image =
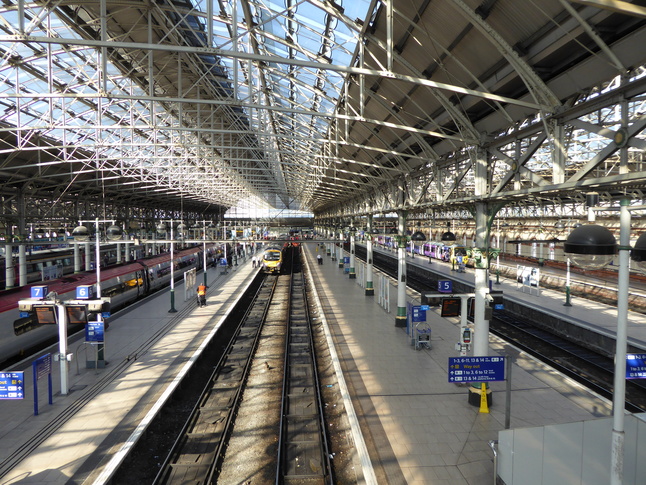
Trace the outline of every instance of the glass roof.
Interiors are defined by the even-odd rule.
[[[63,201],[71,206],[80,199],[98,205],[108,200],[142,209],[173,211],[187,203],[195,213],[222,213],[225,208],[304,210],[325,218],[376,209],[388,213],[392,207],[428,207],[481,199],[487,191],[493,199],[515,198],[518,189],[533,194],[556,182],[570,198],[583,178],[615,175],[602,169],[600,160],[616,156],[609,131],[618,131],[617,122],[592,129],[588,120],[569,121],[587,114],[577,100],[620,75],[621,96],[642,96],[632,77],[646,62],[642,45],[643,21],[627,14],[590,6],[572,7],[558,0],[539,2],[384,2],[380,0],[154,0],[82,0],[59,2],[4,1],[0,10],[0,175],[8,198],[27,187],[43,201]],[[565,133],[602,132],[603,156],[580,162],[552,148],[562,127]],[[532,152],[516,164],[510,152],[496,161],[497,153],[518,130],[527,133],[528,149],[543,143],[548,156],[559,158],[559,173],[551,178],[547,161],[535,165]],[[487,160],[497,178],[485,182],[477,171],[480,150],[490,150]],[[633,141],[637,136],[638,127],[628,133]],[[623,175],[624,165],[611,163]]]
[[[151,44],[172,44],[192,48],[166,60],[154,49],[142,57],[117,46],[106,61],[101,48],[86,42],[102,36],[98,23],[99,2],[83,2],[50,10],[28,3],[22,25],[15,4],[0,8],[1,34],[17,35],[23,33],[38,38],[57,37],[65,42],[17,42],[0,46],[0,123],[42,136],[77,153],[73,160],[86,162],[89,168],[132,178],[139,187],[165,189],[201,200],[229,206],[255,199],[257,205],[294,208],[313,187],[331,117],[344,87],[344,74],[315,67],[321,64],[351,65],[370,2],[366,0],[329,2],[289,0],[281,1],[203,1],[165,0],[148,9],[137,2],[107,3],[105,33],[113,42],[143,42],[138,33],[150,25],[167,26]],[[203,106],[185,101],[200,98],[228,103]],[[162,69],[177,68],[177,81],[169,81]],[[206,122],[223,129],[219,135],[207,135]],[[216,55],[196,49],[215,48],[232,55]],[[69,152],[50,163],[66,164]],[[151,83],[145,82],[153,70],[155,78]],[[271,62],[276,57],[294,62]]]

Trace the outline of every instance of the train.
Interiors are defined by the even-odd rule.
[[[277,247],[269,247],[264,250],[261,260],[261,268],[264,272],[269,273],[276,273],[280,271],[282,265],[283,257],[282,253],[282,249]]]
[[[26,255],[26,272],[27,284],[46,281],[50,279],[56,279],[74,272],[74,246],[33,250]],[[118,244],[106,244],[101,246],[100,252],[101,264],[105,266],[114,265],[117,261]],[[131,253],[131,260],[136,260],[145,257],[145,250],[143,246],[133,244],[129,249]],[[0,260],[0,290],[6,289],[6,260],[3,256]],[[12,257],[14,280],[9,286],[17,286],[19,279],[19,268],[18,257],[15,253]],[[81,267],[85,269],[85,252],[82,248],[80,252],[81,262]]]
[[[466,265],[472,265],[471,250],[466,246],[454,243],[449,244],[441,242],[427,242],[421,245],[406,245],[406,252],[413,250],[415,254],[423,255],[433,259],[436,259],[453,264],[459,264],[460,262]],[[393,248],[397,247],[395,240],[390,236],[378,236],[377,241],[379,245],[388,248]]]
[[[101,297],[110,297],[110,312],[118,310],[168,285],[171,278],[170,252],[159,255],[109,267],[100,271],[101,285]],[[18,311],[18,301],[30,298],[31,285],[0,291],[0,364],[30,354],[39,346],[55,340],[58,334],[57,325],[39,325],[34,314],[22,317]],[[60,300],[76,299],[76,286],[86,285],[96,286],[96,271],[89,271],[65,276],[45,282],[49,292],[55,292]],[[174,253],[174,277],[181,278],[184,272],[193,268],[202,269],[204,255],[202,245],[178,251]],[[221,249],[212,244],[207,246],[207,260],[213,262],[221,255]],[[70,326],[70,333],[81,328]],[[90,322],[94,315],[89,314]]]
[[[454,264],[462,263],[469,266],[472,263],[469,249],[463,245],[455,244],[449,244],[433,242],[429,242],[419,246],[414,246],[415,252],[434,259],[437,259]]]

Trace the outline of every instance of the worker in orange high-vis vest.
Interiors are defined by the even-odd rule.
[[[198,303],[199,307],[206,306],[206,291],[207,287],[202,284],[198,286],[197,291]]]

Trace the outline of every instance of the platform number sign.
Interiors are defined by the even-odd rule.
[[[48,292],[48,287],[46,286],[32,286],[30,290],[31,290],[31,298],[36,299],[44,299]]]
[[[92,295],[92,286],[88,285],[80,285],[82,286],[77,286],[76,291],[76,299],[90,299]]]
[[[451,293],[453,292],[452,285],[452,281],[450,280],[439,280],[438,283],[438,291],[442,293]]]

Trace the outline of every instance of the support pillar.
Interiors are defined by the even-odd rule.
[[[485,319],[485,307],[486,295],[488,292],[488,264],[482,268],[474,267],[475,281],[474,322],[474,356],[487,356],[489,353],[489,321]],[[486,205],[483,203],[476,203],[476,214],[475,218],[476,226],[476,248],[482,248],[488,247],[487,242],[487,222]],[[487,253],[484,257],[488,258]]]
[[[74,254],[74,273],[79,273],[82,271],[81,264],[81,260],[80,247],[78,243],[73,244]]]
[[[366,261],[365,284],[365,296],[374,296],[373,273],[373,252],[372,239],[373,229],[373,216],[369,214],[368,218],[367,227],[366,250],[367,250]]]
[[[5,244],[5,289],[10,289],[14,287],[15,273],[13,261],[13,246],[10,244]]]
[[[396,327],[406,327],[407,323],[406,287],[406,256],[405,235],[406,211],[398,211],[398,247],[397,252],[398,258],[398,274],[397,297],[397,313],[395,323]]]
[[[20,244],[19,247],[19,286],[24,286],[28,283],[27,279],[26,256],[26,249],[24,244]]]
[[[356,279],[355,262],[355,246],[356,228],[351,224],[350,231],[350,260],[349,275],[349,279]]]
[[[344,264],[343,259],[343,228],[339,226],[338,233],[339,243],[337,247],[337,256],[338,266],[339,268],[343,268]]]

